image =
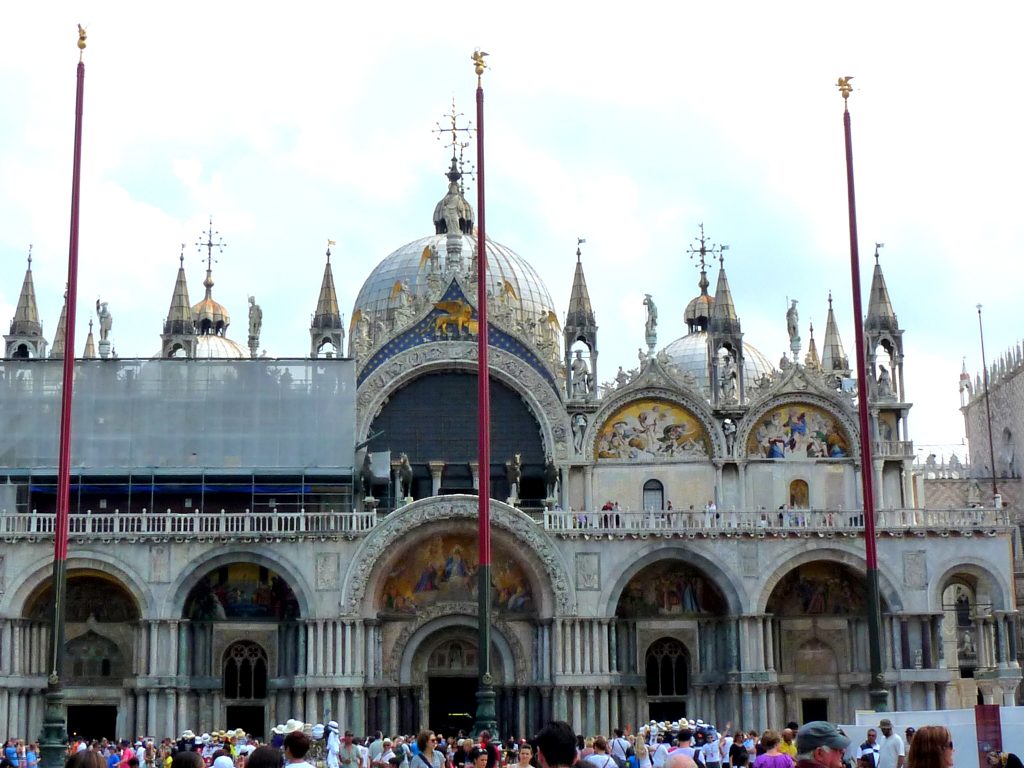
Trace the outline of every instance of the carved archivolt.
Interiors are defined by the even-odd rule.
[[[340,607],[344,615],[360,614],[368,585],[375,568],[382,563],[384,554],[399,540],[409,541],[411,530],[430,523],[452,520],[478,520],[478,502],[475,496],[443,496],[418,500],[388,515],[364,540],[352,559],[345,580],[345,591]],[[529,550],[533,561],[546,576],[555,600],[557,614],[569,615],[575,608],[574,595],[570,592],[568,570],[557,548],[533,519],[515,508],[492,499],[490,505],[491,524],[509,534]]]
[[[398,682],[402,658],[411,639],[425,626],[439,619],[450,616],[469,617],[477,618],[477,607],[476,603],[450,603],[433,605],[419,611],[413,621],[408,622],[396,639],[383,671],[386,677]],[[511,650],[514,669],[505,671],[518,685],[527,683],[528,671],[525,652],[515,632],[507,621],[499,619],[492,619],[491,623]]]
[[[392,394],[414,379],[427,373],[442,371],[476,371],[478,350],[475,342],[446,341],[421,345],[397,354],[377,369],[359,386],[357,396],[357,439],[365,439],[372,423]],[[489,349],[489,365],[491,376],[505,384],[520,395],[539,423],[546,451],[550,453],[556,461],[568,459],[568,442],[569,428],[568,417],[560,396],[536,370],[509,352],[493,347]]]

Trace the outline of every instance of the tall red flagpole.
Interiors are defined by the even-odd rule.
[[[79,234],[81,147],[85,67],[80,52],[77,74],[71,213],[63,368],[58,465],[58,481],[52,589],[54,604],[50,643],[51,670],[49,674],[41,738],[42,768],[61,768],[64,764],[67,743],[66,714],[63,697],[63,651],[65,630],[67,561],[70,493],[70,444],[71,440],[73,380],[75,357],[74,352]],[[86,32],[80,24],[78,46],[81,52],[86,48]]]
[[[494,738],[498,738],[493,682],[490,670],[491,575],[491,550],[489,513],[490,491],[490,415],[487,306],[484,151],[484,96],[482,86],[482,75],[487,66],[484,59],[488,54],[477,49],[472,56],[478,81],[476,93],[477,123],[477,219],[478,223],[477,264],[478,285],[477,296],[478,326],[478,438],[479,482],[478,509],[479,540],[478,603],[478,674],[477,707],[473,731],[476,736],[486,729]]]
[[[844,130],[846,161],[851,270],[858,387],[858,406],[861,452],[861,473],[864,511],[867,611],[870,678],[869,697],[875,711],[888,711],[888,694],[882,668],[881,639],[881,621],[876,541],[872,451],[868,404],[870,394],[867,375],[859,261],[859,252],[855,200],[851,122],[848,107],[848,98],[852,90],[851,77],[839,78],[837,85],[844,99]]]

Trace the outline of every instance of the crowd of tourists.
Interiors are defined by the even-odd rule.
[[[761,732],[717,728],[700,720],[652,721],[635,731],[616,729],[609,737],[577,735],[565,722],[552,722],[531,739],[494,740],[486,730],[474,739],[462,733],[448,737],[426,729],[415,736],[385,737],[380,731],[363,739],[333,722],[313,725],[294,720],[273,727],[270,743],[262,743],[240,729],[197,734],[187,729],[177,739],[93,740],[75,739],[69,746],[66,768],[953,768],[955,752],[951,734],[942,725],[907,728],[903,735],[896,733],[890,720],[883,718],[859,745],[836,726],[822,720]],[[40,744],[13,738],[5,742],[0,768],[40,768]],[[991,752],[988,760],[990,768],[1024,768],[1017,755]]]

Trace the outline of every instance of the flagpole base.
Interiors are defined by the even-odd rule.
[[[66,709],[64,702],[64,695],[61,685],[55,678],[51,678],[45,694],[44,717],[40,738],[41,768],[63,768],[67,755]]]
[[[497,742],[500,738],[497,725],[495,704],[496,700],[496,694],[489,681],[484,680],[476,693],[477,705],[476,714],[472,732],[475,739],[485,730],[491,733],[491,742]]]

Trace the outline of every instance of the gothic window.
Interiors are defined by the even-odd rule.
[[[660,481],[651,479],[645,482],[643,486],[643,509],[646,511],[661,510],[664,508],[664,488]]]
[[[670,638],[662,638],[651,645],[646,654],[646,668],[647,696],[652,697],[676,697],[685,696],[688,690],[689,656],[681,641]]]
[[[89,631],[84,634],[67,642],[65,646],[66,664],[71,673],[70,681],[77,684],[106,684],[119,685],[126,672],[123,668],[123,655],[115,642],[93,631]]]
[[[224,655],[223,667],[224,697],[232,700],[245,699],[264,699],[267,694],[268,661],[265,651],[256,643],[248,641],[240,641],[229,646]]]

